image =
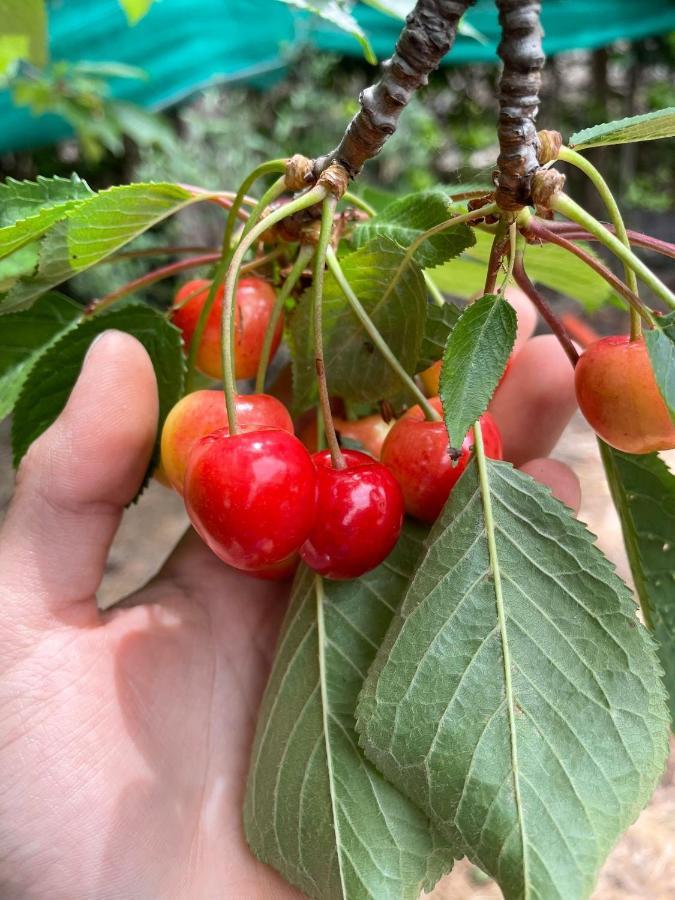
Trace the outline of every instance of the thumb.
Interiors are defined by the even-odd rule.
[[[103,333],[90,348],[68,402],[57,420],[31,445],[20,466],[15,493],[0,535],[0,594],[3,598],[2,615],[16,624],[39,627],[48,618],[65,613],[83,600],[92,600],[102,578],[108,552],[124,508],[138,490],[150,456],[157,429],[158,411],[157,388],[152,363],[143,346],[134,338],[117,330]],[[82,618],[96,616],[93,602],[79,611]]]

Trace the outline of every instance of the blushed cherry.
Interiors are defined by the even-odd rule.
[[[170,411],[164,422],[161,438],[161,460],[160,469],[167,480],[178,492],[182,493],[189,452],[201,438],[219,429],[227,429],[228,423],[224,396],[222,390],[199,390],[186,395]],[[242,427],[252,425],[274,427],[293,433],[293,423],[287,408],[274,397],[266,394],[236,395],[235,402],[238,422]]]
[[[314,454],[312,458],[317,470],[317,509],[316,520],[306,541],[300,549],[300,556],[307,565],[323,576],[332,579],[348,579],[358,577],[381,563],[389,554],[398,540],[403,522],[403,497],[396,479],[385,467],[368,455],[354,450],[346,449],[341,452],[347,467],[341,469],[333,467],[330,451],[326,450]]]
[[[352,420],[333,416],[333,424],[340,440],[346,438],[360,443],[365,451],[376,459],[380,456],[381,448],[392,423],[388,423],[377,413],[357,419]],[[317,428],[316,415],[313,411],[311,415],[299,430],[298,435],[310,452],[315,452],[317,448]]]
[[[306,540],[314,524],[316,511],[316,469],[308,452],[296,437],[281,429],[246,427],[233,436],[224,428],[202,438],[190,452],[184,485],[184,498],[188,514],[195,528],[210,549],[222,560],[235,568],[252,572],[269,569],[287,561]]]
[[[458,459],[454,466],[449,454],[449,441],[444,421],[428,421],[419,405],[410,409],[394,424],[383,445],[381,457],[382,463],[387,466],[396,478],[403,492],[406,513],[431,524],[438,517],[452,489],[466,467],[472,455],[473,429],[464,438]],[[480,420],[486,456],[495,459],[502,459],[502,445],[499,429],[489,413],[485,413]],[[437,411],[442,412],[440,398],[434,396],[429,402]]]

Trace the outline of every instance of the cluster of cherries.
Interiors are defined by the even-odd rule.
[[[419,406],[412,407],[391,427],[378,415],[355,422],[334,420],[340,434],[358,440],[370,453],[345,448],[335,461],[327,449],[312,453],[306,448],[316,444],[316,432],[304,434],[305,444],[296,436],[289,412],[279,400],[265,393],[236,396],[236,434],[230,431],[221,390],[199,390],[185,396],[168,414],[161,437],[161,474],[183,496],[192,524],[212,551],[229,565],[263,578],[282,579],[293,573],[299,559],[326,578],[354,579],[386,559],[399,537],[405,512],[427,522],[434,521],[471,456],[472,432],[466,436],[457,459],[450,457],[447,432],[442,421],[428,421]],[[235,377],[250,378],[257,369],[264,336],[275,300],[274,290],[263,280],[250,277],[239,282],[235,311]],[[210,288],[209,281],[191,281],[178,291],[172,316],[188,348]],[[217,291],[196,356],[198,369],[213,378],[222,377],[220,324],[223,291]],[[501,439],[496,424],[487,413],[481,420],[487,455],[501,459]],[[278,345],[282,327],[280,322],[272,350]],[[429,401],[440,412],[438,396]]]
[[[397,541],[405,512],[429,524],[436,519],[472,455],[473,431],[465,437],[457,458],[451,458],[447,431],[442,420],[428,420],[419,406],[412,407],[391,426],[377,414],[355,421],[333,419],[340,435],[358,441],[368,453],[345,448],[335,460],[328,450],[317,451],[316,418],[295,437],[293,422],[284,404],[266,393],[236,396],[236,433],[230,433],[222,392],[202,389],[184,397],[167,416],[161,438],[161,474],[182,495],[195,528],[214,553],[231,566],[270,580],[288,578],[300,559],[323,576],[334,579],[355,578],[383,562]],[[654,378],[644,340],[619,336],[600,339],[586,350],[576,367],[575,382],[580,409],[599,436],[616,448],[633,454],[675,448],[675,427]],[[248,379],[256,373],[265,334],[275,301],[274,289],[260,278],[245,278],[238,285],[235,310],[235,377]],[[172,317],[188,348],[211,285],[210,281],[190,281],[177,293]],[[223,291],[218,290],[196,354],[197,367],[212,378],[222,378],[220,327]],[[480,418],[486,455],[502,459],[501,432],[488,412]],[[432,406],[441,413],[438,392],[440,361],[421,375]],[[284,323],[280,320],[274,336],[272,353],[280,342]]]

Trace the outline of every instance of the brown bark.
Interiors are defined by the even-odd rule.
[[[453,45],[459,20],[474,0],[419,0],[406,19],[406,24],[399,38],[393,56],[382,65],[383,74],[380,81],[364,90],[360,97],[361,108],[350,123],[339,145],[330,153],[315,160],[313,176],[318,177],[331,163],[338,162],[344,167],[352,178],[358,174],[365,163],[379,152],[386,141],[395,132],[401,113],[417,89],[427,84],[429,74],[438,67],[443,57]]]
[[[498,51],[504,65],[500,86],[500,109],[498,129],[500,152],[496,177],[496,201],[502,209],[515,212],[531,203],[530,188],[531,179],[539,164],[537,159],[538,141],[535,122],[538,109],[541,74],[544,58],[541,41],[540,14],[540,3],[535,0],[497,0],[502,36]]]

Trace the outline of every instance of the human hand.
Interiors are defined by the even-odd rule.
[[[255,721],[289,587],[254,579],[223,566],[191,532],[152,581],[112,612],[99,613],[94,602],[109,548],[124,507],[135,494],[146,467],[157,426],[157,392],[150,361],[141,346],[127,335],[109,331],[92,347],[68,405],[56,423],[34,443],[20,469],[16,493],[0,535],[0,894],[7,899],[65,900],[245,897],[249,900],[299,897],[275,872],[257,862],[246,848],[241,825],[243,791]],[[578,482],[562,464],[534,458],[548,453],[574,408],[572,371],[556,345],[548,337],[531,340],[517,356],[491,407],[503,431],[507,456],[547,484],[571,506],[578,505]],[[521,344],[529,336],[530,324],[521,332]]]

